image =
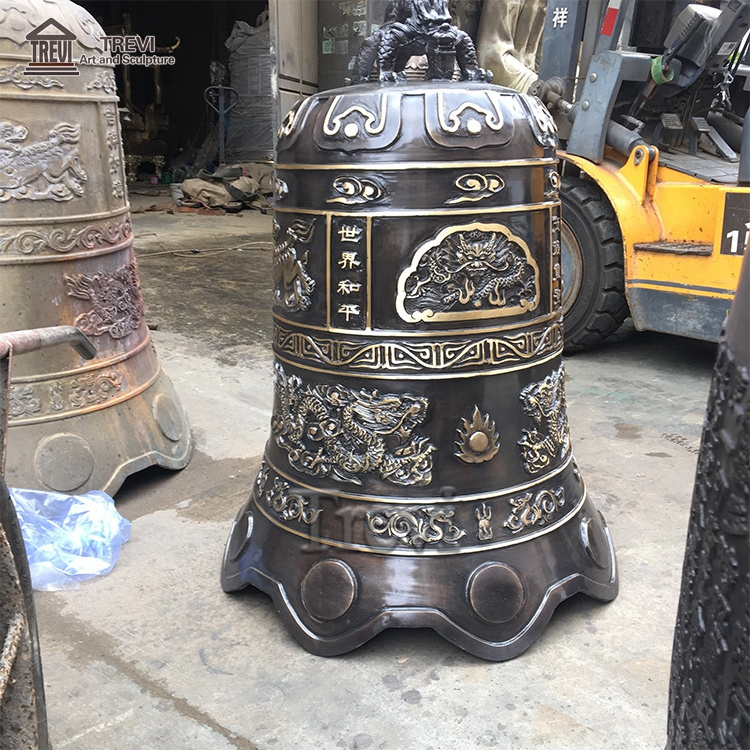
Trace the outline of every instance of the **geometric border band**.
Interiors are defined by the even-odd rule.
[[[356,373],[467,373],[476,370],[484,375],[489,374],[486,368],[511,369],[519,363],[529,365],[535,360],[546,359],[562,351],[562,326],[559,320],[543,328],[503,334],[483,335],[430,341],[401,338],[387,341],[340,336],[319,335],[288,328],[274,321],[273,343],[276,354],[292,358],[295,363],[322,365],[322,372],[328,368],[338,374],[349,371]]]

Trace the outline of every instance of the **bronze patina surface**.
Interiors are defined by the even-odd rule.
[[[750,743],[750,493],[750,277],[750,266],[745,258],[739,285],[717,355],[698,462],[687,540],[674,640],[669,696],[668,735],[667,750],[691,750],[695,748],[722,748],[740,750]]]
[[[153,349],[146,323],[136,264],[126,187],[114,71],[111,65],[94,64],[105,54],[103,30],[85,10],[66,0],[28,0],[7,5],[0,18],[0,332],[73,324],[90,337],[97,348],[97,358],[86,363],[70,348],[43,349],[17,361],[10,392],[6,479],[11,485],[68,492],[102,489],[113,494],[127,475],[153,464],[178,469],[190,460],[191,436],[181,404]]]
[[[494,661],[516,657],[538,637],[558,602],[580,591],[606,601],[617,595],[614,551],[605,522],[588,497],[571,451],[564,387],[556,128],[537,99],[481,82],[431,81],[383,86],[364,84],[318,94],[298,104],[281,124],[276,171],[276,220],[274,318],[275,390],[271,435],[252,495],[235,520],[226,551],[221,584],[229,592],[251,584],[270,594],[295,639],[314,653],[329,655],[352,650],[386,627],[430,627],[469,652]]]

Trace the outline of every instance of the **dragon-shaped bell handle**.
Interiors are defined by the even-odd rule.
[[[405,68],[411,56],[426,55],[428,63],[425,80],[450,80],[454,77],[455,65],[459,67],[461,80],[492,82],[492,72],[479,67],[474,43],[468,34],[452,24],[446,0],[390,0],[386,11],[385,22],[363,41],[354,66],[355,73],[349,81],[353,84],[367,82],[377,61],[379,71],[379,81],[384,84],[406,81]]]

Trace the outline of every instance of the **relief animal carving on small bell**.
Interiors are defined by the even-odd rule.
[[[589,499],[572,453],[566,412],[562,350],[560,228],[555,126],[539,100],[489,84],[465,38],[447,27],[444,0],[393,4],[424,15],[392,18],[364,47],[357,65],[363,79],[377,56],[383,85],[363,83],[315,95],[297,104],[280,127],[276,173],[276,232],[274,316],[275,390],[271,434],[251,497],[239,513],[229,537],[221,576],[226,592],[252,585],[270,594],[292,634],[309,651],[327,656],[352,650],[386,627],[431,627],[467,651],[491,660],[511,659],[532,645],[560,601],[580,591],[606,602],[618,593],[614,550],[605,521]],[[444,80],[445,60],[427,62],[433,80],[403,82],[404,58],[390,42],[401,37],[413,52],[443,56],[448,41],[460,56],[461,83]]]

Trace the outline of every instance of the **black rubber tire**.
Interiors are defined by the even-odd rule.
[[[563,258],[563,300],[565,353],[571,353],[589,348],[600,343],[617,330],[629,314],[625,295],[623,242],[618,222],[611,205],[602,190],[592,182],[564,175],[561,185],[562,220],[561,235]]]

